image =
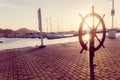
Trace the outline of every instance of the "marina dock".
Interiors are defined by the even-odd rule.
[[[89,68],[89,53],[88,51],[84,51],[81,55],[80,53],[81,47],[79,43],[80,42],[71,42],[73,43],[69,43],[59,44],[49,45],[44,48],[41,49],[37,47],[29,47],[16,49],[12,49],[0,51],[0,80],[88,80],[90,79]],[[95,80],[120,80],[120,37],[118,40],[118,38],[113,40],[111,39],[106,39],[104,44],[105,48],[102,48],[95,52],[94,63],[96,65],[94,69],[95,75]]]

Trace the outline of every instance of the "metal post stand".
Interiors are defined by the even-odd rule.
[[[90,70],[90,76],[91,80],[94,80],[94,66],[93,65],[94,61],[93,63],[94,55],[94,38],[95,34],[94,25],[94,16],[92,16],[92,21],[93,19],[92,25],[92,29],[90,33],[90,39],[89,46],[90,44],[89,49],[89,56]],[[92,7],[92,12],[94,15],[94,7]]]
[[[90,76],[91,80],[94,80],[94,66],[93,65],[94,61],[93,63],[94,55],[94,33],[95,32],[91,31],[90,36],[91,37],[90,40],[89,46],[90,44],[89,49],[89,59],[90,71]]]
[[[41,13],[41,9],[39,7],[38,14],[38,18],[39,28],[40,32],[41,44],[39,47],[39,48],[43,48],[46,47],[43,43],[43,35],[42,28],[42,24]]]

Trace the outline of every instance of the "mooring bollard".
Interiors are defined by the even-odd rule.
[[[79,29],[79,36],[78,34],[79,38],[79,40],[81,47],[82,45],[82,50],[79,52],[82,53],[84,49],[85,50],[88,50],[89,52],[89,59],[90,73],[90,80],[94,80],[95,79],[94,72],[94,63],[93,65],[94,61],[94,52],[98,50],[102,45],[104,49],[105,47],[103,44],[105,40],[106,32],[105,24],[103,20],[104,16],[105,16],[104,14],[103,17],[102,17],[96,13],[94,11],[94,6],[92,6],[92,13],[90,13],[84,17],[82,17],[81,13],[80,15],[82,19]],[[96,32],[99,31],[96,29],[99,29],[99,25],[101,25],[102,29],[103,30],[100,30],[102,34],[102,38],[101,39],[97,36]],[[85,40],[83,40],[83,36],[87,33],[88,33],[90,37],[90,39],[89,40],[85,42]],[[90,25],[85,21],[89,18],[91,18],[91,24],[93,25]],[[86,24],[87,28],[88,26],[89,32],[84,30],[83,27],[84,29],[84,24]],[[97,44],[99,45],[95,46],[95,37],[97,39],[99,43]],[[97,25],[95,25],[95,19],[99,19],[97,20],[99,21]],[[89,47],[87,47],[87,45],[89,42]]]

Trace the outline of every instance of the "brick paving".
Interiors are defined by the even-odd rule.
[[[81,49],[81,47],[78,42],[74,42],[76,43],[59,44],[55,45],[50,45],[45,48],[41,49],[37,48],[38,47],[27,48],[23,48],[11,50],[6,50],[0,51],[0,80],[88,80],[90,79],[89,74],[89,55],[88,51],[85,51],[81,54],[79,53]],[[106,48],[102,48],[96,52],[95,51],[94,63],[96,64],[95,71],[95,80],[120,80],[120,41],[118,40],[114,40],[106,39],[105,44]]]

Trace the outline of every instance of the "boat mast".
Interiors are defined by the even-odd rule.
[[[46,24],[47,34],[48,32],[48,26],[49,28],[48,23],[48,18],[46,16]]]
[[[57,19],[57,32],[61,32],[59,30],[59,21]]]
[[[50,33],[52,33],[52,21],[51,17],[49,18],[50,22]]]

